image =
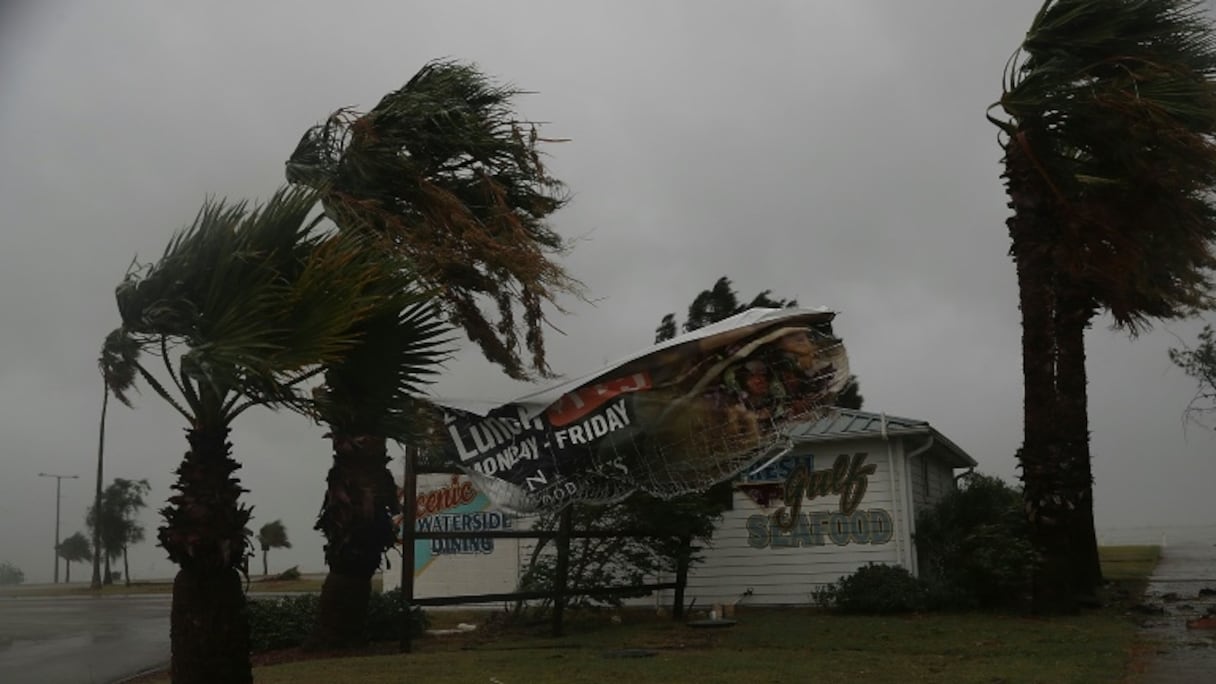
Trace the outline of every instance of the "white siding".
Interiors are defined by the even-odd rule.
[[[931,477],[929,471],[931,458],[927,452],[909,458],[910,481],[912,486],[914,509],[918,511],[927,506],[930,500],[930,481]]]
[[[930,461],[929,496],[929,504],[935,503],[955,488],[954,471],[940,459],[935,459]]]
[[[838,455],[866,454],[865,465],[875,465],[875,471],[867,477],[866,490],[856,510],[870,520],[883,520],[893,528],[875,544],[867,542],[866,533],[832,536],[828,529],[834,519],[841,522],[840,496],[834,495],[803,502],[802,509],[808,523],[812,520],[820,521],[818,531],[808,528],[799,535],[778,532],[775,536],[763,516],[770,516],[782,505],[779,499],[764,508],[738,489],[734,497],[734,509],[725,513],[715,532],[711,547],[704,552],[705,562],[695,567],[690,576],[685,601],[697,600],[698,605],[735,601],[750,588],[752,593],[745,601],[751,604],[807,604],[816,586],[832,582],[868,563],[898,564],[900,544],[906,545],[904,518],[900,513],[898,492],[893,496],[887,446],[881,439],[821,445],[800,449],[794,456],[812,454],[814,470],[831,468]],[[671,592],[664,592],[663,602],[671,602]]]
[[[932,506],[955,487],[954,472],[931,448],[929,451],[918,455],[911,459],[912,480],[914,492],[914,509],[918,512]]]

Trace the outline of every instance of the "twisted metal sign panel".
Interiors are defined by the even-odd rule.
[[[784,429],[795,423],[821,418],[848,382],[848,362],[843,344],[831,331],[832,311],[797,309],[753,309],[643,351],[593,373],[498,407],[484,415],[444,406],[445,456],[461,466],[499,508],[521,512],[552,510],[573,501],[609,502],[640,489],[664,498],[702,490],[760,461],[782,453],[788,443]]]

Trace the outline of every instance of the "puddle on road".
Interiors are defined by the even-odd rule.
[[[1216,595],[1203,589],[1216,589],[1216,557],[1211,548],[1169,549],[1157,574],[1147,587],[1144,604],[1158,606],[1163,610],[1162,614],[1147,616],[1141,620],[1142,637],[1156,643],[1156,650],[1146,672],[1136,680],[1149,684],[1210,681],[1211,672],[1216,672],[1216,630],[1187,628],[1187,623],[1200,618],[1216,608]]]
[[[1200,590],[1206,588],[1216,589],[1216,582],[1182,580],[1153,582],[1146,593],[1146,603],[1161,606],[1165,611],[1164,615],[1149,618],[1141,623],[1151,636],[1160,640],[1163,647],[1206,648],[1216,649],[1216,629],[1189,629],[1186,622],[1199,619],[1211,611],[1216,611],[1216,596],[1209,595],[1199,596]]]

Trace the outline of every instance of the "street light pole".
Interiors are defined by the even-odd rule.
[[[59,581],[59,551],[60,519],[60,505],[61,485],[62,479],[77,479],[79,475],[59,475],[44,473],[39,473],[38,477],[52,477],[56,479],[56,507],[54,553],[54,582],[56,585]]]

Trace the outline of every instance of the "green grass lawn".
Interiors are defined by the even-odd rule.
[[[1146,580],[1160,559],[1161,551],[1160,546],[1106,546],[1100,547],[1099,552],[1103,574],[1106,579],[1114,581],[1125,581]]]
[[[1138,646],[1136,625],[1125,612],[1126,605],[1113,598],[1109,607],[1075,616],[1041,619],[986,613],[939,613],[894,617],[842,616],[811,609],[740,609],[736,627],[717,630],[694,629],[640,610],[618,612],[619,624],[604,618],[607,614],[571,616],[567,636],[557,639],[515,631],[482,630],[468,635],[419,639],[412,654],[305,660],[255,668],[255,682],[366,684],[408,681],[535,683],[619,682],[626,684],[693,682],[697,684],[787,682],[1037,682],[1118,682],[1125,677]],[[1160,548],[1121,546],[1100,549],[1103,573],[1118,586],[1109,595],[1136,602],[1160,555]],[[484,612],[433,612],[433,627],[485,620]],[[643,649],[653,654],[646,657],[624,658],[610,656],[625,649]],[[163,676],[146,681],[168,681]]]
[[[753,609],[740,611],[738,626],[724,630],[700,630],[641,614],[625,613],[622,625],[583,626],[562,639],[508,636],[480,643],[441,638],[420,640],[414,654],[310,661],[257,668],[256,682],[321,682],[370,684],[406,681],[487,682],[494,678],[503,683],[696,682],[700,684],[822,681],[827,682],[1113,682],[1122,678],[1135,628],[1132,622],[1104,612],[1050,620],[1035,620],[1002,615],[934,614],[903,617],[860,617],[831,615],[808,609]],[[620,649],[649,649],[656,654],[643,658],[606,658]]]
[[[301,661],[256,668],[256,682],[301,684],[319,682],[370,684],[406,681],[533,683],[619,682],[625,684],[688,682],[699,684],[802,682],[1022,682],[1118,682],[1125,677],[1136,642],[1137,627],[1120,604],[1074,616],[1045,619],[986,613],[937,613],[899,617],[840,616],[811,609],[740,609],[736,627],[704,631],[659,618],[646,611],[623,611],[620,625],[601,619],[573,619],[567,637],[556,639],[517,633],[475,633],[471,636],[420,639],[413,654]],[[1131,590],[1134,601],[1160,555],[1157,547],[1107,547],[1101,550],[1104,574]],[[648,658],[614,658],[608,656],[625,648],[654,651]]]

